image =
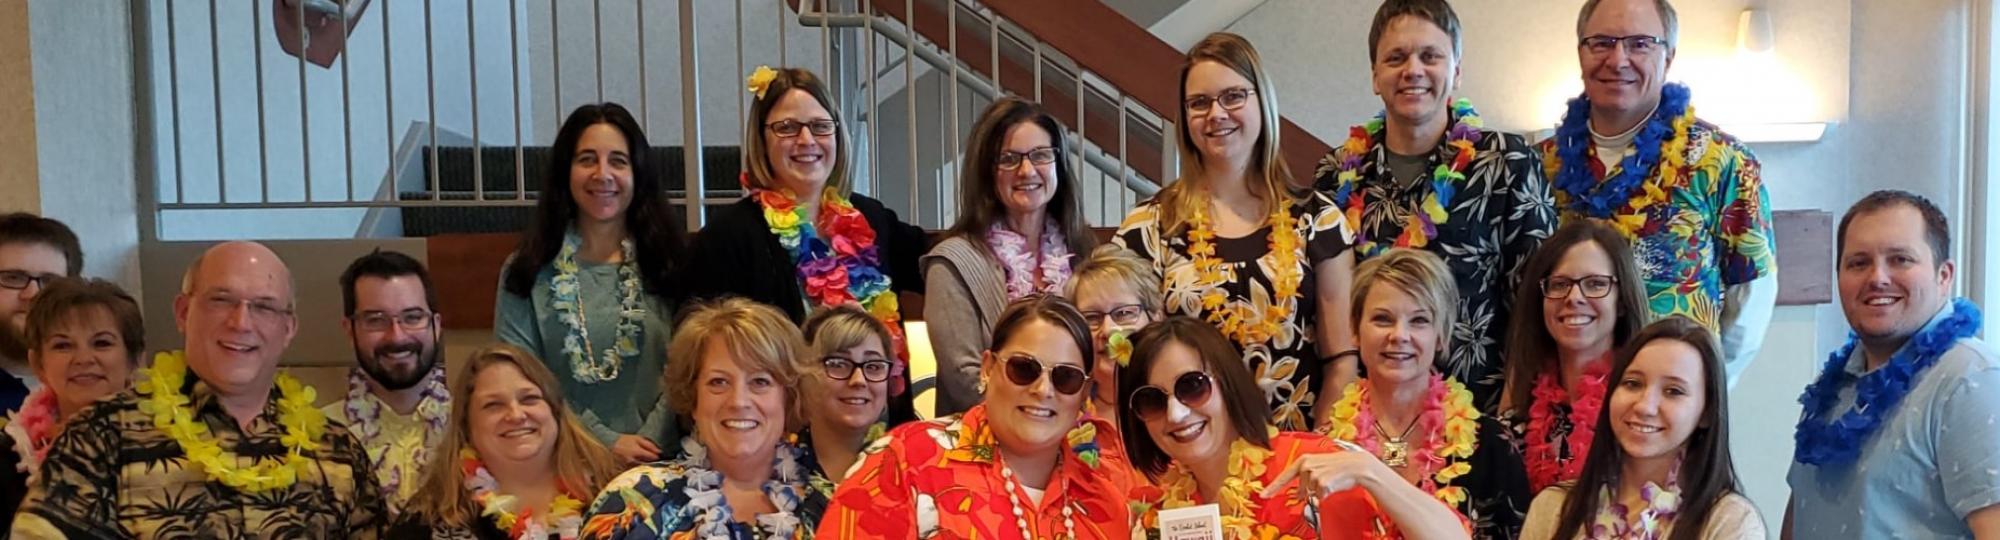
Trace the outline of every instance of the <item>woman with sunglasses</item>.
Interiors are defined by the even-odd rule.
[[[1148,259],[1162,279],[1166,314],[1193,316],[1218,326],[1237,346],[1272,410],[1272,422],[1286,430],[1307,430],[1324,419],[1326,407],[1354,373],[1345,293],[1353,273],[1352,235],[1338,211],[1323,195],[1294,190],[1293,177],[1282,158],[1276,92],[1253,46],[1239,35],[1215,32],[1191,48],[1181,70],[1178,146],[1184,174],[1127,215],[1112,241]]]
[[[939,365],[936,413],[941,416],[965,411],[980,400],[975,384],[993,321],[1007,303],[1031,294],[1061,292],[1071,276],[1073,266],[1097,241],[1084,220],[1078,184],[1062,140],[1063,126],[1039,105],[1016,97],[1003,97],[991,103],[975,126],[967,146],[961,180],[958,218],[941,242],[920,260],[926,276],[925,321]]]
[[[1130,524],[1126,498],[1133,477],[1117,437],[1098,437],[1114,428],[1101,421],[1081,418],[1092,361],[1089,333],[1080,313],[1067,301],[1051,296],[1031,296],[1011,304],[996,321],[992,348],[983,355],[981,372],[985,401],[960,415],[899,427],[867,449],[861,464],[839,487],[817,533],[822,537],[847,539],[930,538],[945,530],[955,535],[1003,540],[1052,538],[1129,539]]]
[[[1132,499],[1143,504],[1135,524],[1150,536],[1158,533],[1158,510],[1217,502],[1228,538],[1285,538],[1312,539],[1335,536],[1339,532],[1371,531],[1375,523],[1345,519],[1339,509],[1374,505],[1408,538],[1465,538],[1467,531],[1449,508],[1402,479],[1373,456],[1319,434],[1281,431],[1268,427],[1269,412],[1255,390],[1255,382],[1226,338],[1206,322],[1173,316],[1135,334],[1132,355],[1118,382],[1130,414],[1120,416],[1121,430],[1134,466],[1158,484],[1136,488]],[[1308,499],[1303,509],[1295,500]]]
[[[825,83],[806,69],[760,67],[748,79],[752,100],[744,133],[745,170],[740,179],[748,195],[735,203],[714,209],[693,244],[684,282],[694,300],[710,300],[728,296],[743,297],[779,309],[796,326],[813,310],[855,303],[881,321],[891,334],[888,414],[891,425],[915,419],[897,292],[923,293],[924,284],[916,262],[929,243],[922,229],[901,222],[894,212],[875,199],[852,193],[854,166],[848,155],[851,140]]]
[[[1329,432],[1334,438],[1353,443],[1379,458],[1400,477],[1447,504],[1470,522],[1477,538],[1514,538],[1518,533],[1528,497],[1526,475],[1516,449],[1506,440],[1504,426],[1475,409],[1471,393],[1459,382],[1438,372],[1435,365],[1448,351],[1458,297],[1452,276],[1442,260],[1429,251],[1397,248],[1362,263],[1357,271],[1352,314],[1366,377],[1348,387],[1330,415]]]
[[[1507,376],[1500,417],[1519,434],[1532,494],[1578,476],[1594,436],[1595,419],[1604,401],[1612,352],[1636,335],[1650,318],[1650,310],[1631,250],[1620,234],[1599,222],[1578,219],[1557,230],[1524,264],[1522,286],[1517,289],[1507,348]]]
[[[807,427],[794,436],[794,445],[807,452],[801,461],[813,478],[826,480],[813,485],[830,497],[833,486],[844,479],[866,445],[884,435],[886,427],[882,422],[888,395],[887,384],[892,368],[886,346],[890,341],[887,330],[879,322],[855,306],[847,305],[819,311],[808,319],[803,329],[810,353],[793,360],[802,376],[802,400]]]

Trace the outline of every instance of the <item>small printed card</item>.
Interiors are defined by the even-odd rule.
[[[1222,540],[1222,530],[1218,506],[1214,504],[1173,509],[1162,509],[1158,514],[1161,540]]]

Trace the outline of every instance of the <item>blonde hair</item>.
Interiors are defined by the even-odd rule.
[[[1215,62],[1235,71],[1256,86],[1253,95],[1259,104],[1262,128],[1253,149],[1254,156],[1250,172],[1262,178],[1262,183],[1251,183],[1247,189],[1263,198],[1267,215],[1285,211],[1296,201],[1296,195],[1291,186],[1292,173],[1281,155],[1280,136],[1281,126],[1276,87],[1267,76],[1258,53],[1246,39],[1233,33],[1217,32],[1209,35],[1190,49],[1180,72],[1180,89],[1176,99],[1186,96],[1188,79],[1192,66],[1203,61]],[[1187,168],[1181,177],[1155,195],[1159,216],[1157,220],[1162,235],[1178,234],[1190,215],[1201,210],[1205,200],[1188,181],[1195,179],[1211,181],[1203,167],[1201,154],[1194,144],[1186,106],[1177,106],[1180,134],[1176,137],[1180,161]],[[1217,110],[1211,109],[1209,114],[1220,114]]]
[[[708,359],[704,353],[710,340],[720,340],[745,371],[766,371],[786,390],[786,424],[789,431],[800,426],[798,372],[792,360],[805,354],[808,349],[799,328],[773,307],[739,297],[728,297],[695,306],[677,328],[669,346],[668,363],[664,376],[664,391],[673,410],[682,415],[692,417],[696,406],[697,380]]]
[[[776,69],[776,76],[767,85],[763,93],[752,101],[747,115],[743,148],[746,158],[745,178],[750,188],[778,190],[784,186],[778,185],[769,161],[769,150],[764,137],[770,113],[793,88],[804,91],[826,110],[836,126],[833,153],[834,164],[823,189],[832,190],[845,199],[851,194],[851,174],[849,154],[850,138],[840,112],[823,82],[810,71],[799,68]],[[802,200],[820,194],[792,194]],[[812,136],[809,131],[802,131],[799,136],[806,137]]]
[[[1164,303],[1161,278],[1152,265],[1130,250],[1115,244],[1105,244],[1097,247],[1084,262],[1078,265],[1066,287],[1065,296],[1075,302],[1080,291],[1102,287],[1117,286],[1123,287],[1137,297],[1141,308],[1152,315],[1162,313]]]
[[[470,528],[481,515],[482,509],[475,504],[465,485],[463,469],[459,465],[462,450],[471,448],[469,419],[475,382],[481,372],[496,366],[511,365],[540,390],[557,424],[555,445],[550,469],[561,485],[587,497],[592,496],[622,469],[617,458],[588,432],[569,408],[553,375],[542,361],[526,350],[510,344],[493,343],[473,351],[463,367],[451,373],[449,390],[452,397],[450,419],[443,438],[433,450],[422,478],[421,491],[410,500],[405,511],[423,515],[429,523]]]
[[[796,367],[802,372],[820,367],[819,359],[829,354],[862,345],[867,339],[872,337],[878,340],[886,355],[891,354],[892,339],[885,325],[854,304],[846,304],[819,310],[808,318],[803,328],[803,333],[811,355],[794,355]]]
[[[1443,260],[1429,251],[1404,248],[1396,248],[1360,264],[1356,270],[1351,299],[1351,320],[1357,334],[1363,321],[1364,303],[1372,288],[1378,284],[1391,286],[1410,296],[1423,308],[1431,312],[1434,327],[1439,328],[1435,359],[1447,357],[1456,318],[1455,302],[1458,296],[1454,279]]]

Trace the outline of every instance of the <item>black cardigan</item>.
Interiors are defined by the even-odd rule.
[[[797,325],[806,319],[804,296],[798,282],[796,266],[766,222],[761,205],[748,197],[710,213],[707,224],[696,236],[681,282],[694,302],[736,295],[778,308]],[[921,228],[901,222],[896,213],[872,198],[857,194],[849,196],[853,206],[864,216],[876,234],[876,245],[894,291],[922,294],[924,285],[917,259],[929,250],[928,237]],[[911,391],[891,400],[888,411],[891,426],[916,418]],[[910,374],[905,370],[906,388]]]

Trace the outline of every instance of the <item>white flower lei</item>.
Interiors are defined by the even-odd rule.
[[[682,443],[685,454],[687,483],[684,489],[689,501],[682,512],[691,519],[696,536],[702,538],[730,538],[729,526],[733,521],[733,513],[720,490],[722,477],[708,462],[706,448],[692,437],[685,437]],[[780,443],[774,457],[775,474],[763,485],[762,490],[778,511],[756,516],[757,529],[764,532],[763,538],[790,539],[803,523],[795,514],[806,488],[803,470],[801,466],[802,452],[795,446]]]
[[[551,278],[552,304],[560,321],[569,328],[561,351],[569,358],[573,375],[587,385],[618,379],[622,363],[639,355],[638,343],[641,338],[646,314],[642,301],[643,287],[638,276],[634,243],[628,238],[620,242],[624,260],[619,266],[621,306],[615,344],[602,352],[600,360],[591,348],[577,277],[576,251],[581,240],[573,230],[565,235],[562,247],[553,263],[557,273]]]

